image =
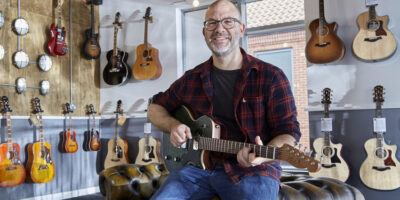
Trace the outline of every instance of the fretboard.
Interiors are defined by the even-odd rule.
[[[44,148],[44,144],[43,129],[42,118],[42,114],[40,113],[38,114],[39,118],[39,126],[40,138],[41,150],[45,149]]]
[[[320,22],[322,19],[323,23],[325,21],[324,12],[324,0],[319,0],[319,16]]]
[[[115,129],[115,133],[114,137],[115,143],[115,149],[118,145],[118,124],[119,114],[120,113],[116,112],[116,116]]]
[[[113,56],[116,57],[117,55],[117,39],[118,29],[117,25],[114,25],[114,42],[113,46],[114,44],[113,52]]]
[[[11,130],[11,118],[9,113],[7,111],[6,115],[7,121],[7,125],[8,141],[8,151],[12,151],[12,137],[11,133],[12,135]]]
[[[372,20],[376,19],[376,13],[375,6],[369,6],[369,19]]]
[[[58,28],[61,28],[61,0],[58,0],[58,26],[57,24]]]
[[[148,31],[148,20],[146,17],[145,21],[145,25],[144,36],[144,50],[147,51],[148,49],[148,45],[147,47],[148,41],[147,37]]]
[[[91,0],[91,28],[92,32],[91,30],[92,36],[93,38],[95,33],[94,30],[94,5],[93,1],[95,0]]]

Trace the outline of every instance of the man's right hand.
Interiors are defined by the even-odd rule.
[[[172,125],[170,129],[170,141],[174,147],[178,147],[185,143],[187,139],[192,139],[190,128],[184,124],[178,123],[173,125]]]

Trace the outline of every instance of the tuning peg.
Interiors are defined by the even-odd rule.
[[[307,152],[307,148],[308,150],[307,146],[305,146],[303,151],[306,152]]]
[[[300,151],[303,146],[302,144],[301,144],[297,145],[299,146],[298,148]]]
[[[313,155],[314,159],[318,159],[318,153],[315,152],[314,157]]]
[[[312,157],[313,150],[312,149],[309,153],[308,151],[308,156]]]
[[[296,147],[298,145],[297,141],[294,141],[293,146],[294,147]]]

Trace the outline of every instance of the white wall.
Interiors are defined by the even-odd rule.
[[[308,75],[309,105],[309,110],[322,110],[321,102],[321,92],[323,88],[328,87],[333,90],[332,95],[333,100],[332,109],[344,109],[348,110],[355,109],[372,109],[376,107],[373,101],[373,89],[375,85],[380,84],[385,87],[385,102],[382,108],[400,108],[400,77],[400,50],[397,50],[393,56],[387,60],[369,63],[358,60],[354,55],[351,47],[353,39],[358,32],[356,20],[357,16],[363,12],[368,11],[365,5],[365,0],[325,0],[325,16],[328,23],[337,22],[339,26],[337,35],[343,40],[346,46],[346,53],[344,59],[335,63],[320,65],[310,64],[307,70]],[[397,11],[400,6],[400,1],[396,0],[381,0],[376,8],[378,16],[389,15],[389,20],[388,28],[395,35],[397,42],[397,46],[399,45],[400,27],[400,12]],[[305,0],[305,22],[308,30],[308,24],[314,19],[319,17],[319,0]],[[307,38],[311,34],[307,31]]]
[[[100,106],[102,115],[112,115],[116,108],[116,103],[119,98],[123,103],[122,107],[127,115],[132,117],[139,116],[144,116],[143,112],[147,105],[147,99],[153,95],[168,88],[173,81],[177,79],[178,69],[181,69],[181,50],[180,43],[181,38],[180,27],[177,28],[177,24],[180,24],[180,11],[173,6],[139,2],[130,0],[107,1],[100,6],[100,44],[102,51],[100,59]],[[118,32],[117,45],[119,49],[129,53],[128,62],[127,64],[132,68],[136,59],[136,47],[144,42],[144,22],[143,17],[148,6],[152,7],[152,14],[154,21],[148,28],[148,40],[154,47],[159,49],[159,56],[163,69],[161,77],[156,80],[137,81],[132,78],[124,86],[111,86],[105,83],[102,78],[103,70],[107,62],[106,55],[107,51],[113,49],[113,38],[114,30],[112,24],[117,11],[121,12],[121,21],[125,21],[124,28]]]

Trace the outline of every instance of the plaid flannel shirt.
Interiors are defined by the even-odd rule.
[[[290,134],[298,141],[301,136],[293,94],[290,88],[290,84],[283,72],[278,68],[251,56],[241,49],[243,60],[241,71],[241,75],[236,84],[236,93],[234,99],[234,110],[235,118],[248,143],[255,143],[256,136],[260,136],[265,145],[274,137],[283,134]],[[197,118],[203,115],[207,115],[217,123],[220,121],[212,116],[213,110],[212,102],[213,94],[213,90],[210,73],[213,63],[212,56],[209,60],[186,72],[182,77],[177,80],[164,92],[161,92],[153,96],[153,103],[163,106],[167,111],[171,112],[183,105],[189,107],[193,113],[194,117]],[[211,159],[214,164],[218,161],[222,161],[226,172],[234,183],[238,183],[242,177],[246,177],[258,174],[271,177],[279,180],[281,173],[280,161],[265,163],[257,166],[246,168],[241,166],[235,161],[229,160],[224,156],[217,157],[213,156]],[[221,132],[221,138],[225,138],[227,133],[222,125]]]

